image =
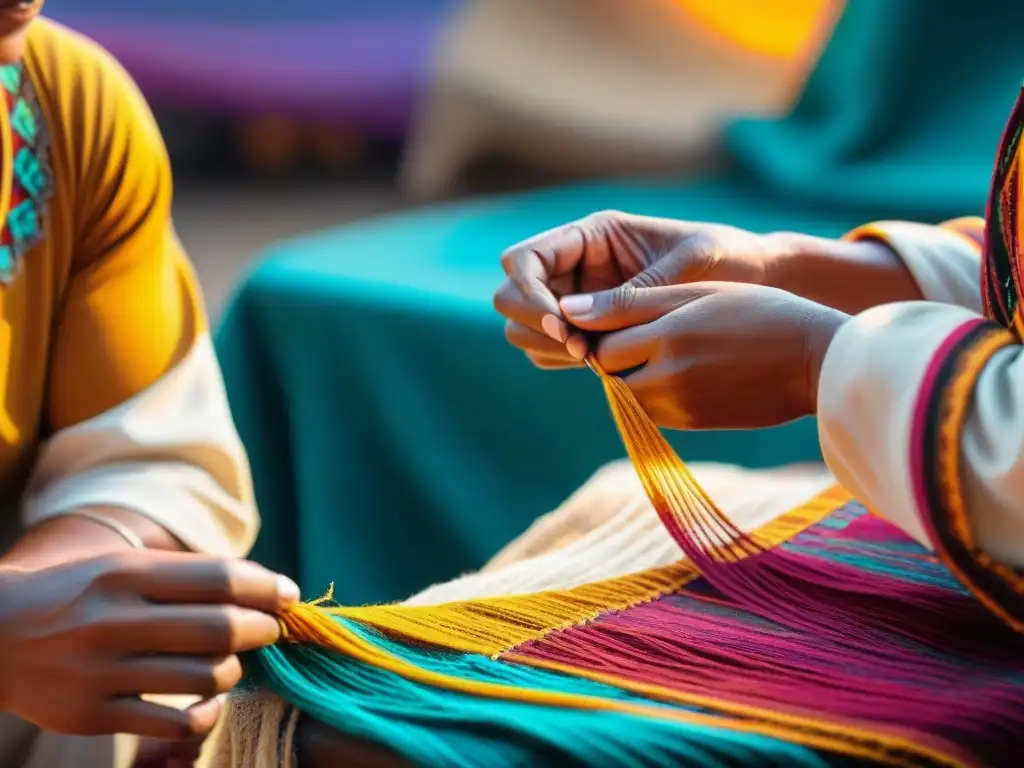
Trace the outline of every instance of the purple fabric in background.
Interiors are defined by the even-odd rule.
[[[92,37],[111,51],[128,69],[155,106],[196,109],[239,117],[274,113],[300,119],[335,122],[389,137],[404,135],[415,104],[429,81],[430,65],[437,38],[458,0],[308,0],[304,2],[253,0],[47,0],[46,15]]]

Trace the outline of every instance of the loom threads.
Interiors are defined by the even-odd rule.
[[[342,607],[325,600],[298,606],[281,616],[287,642],[254,655],[246,662],[255,683],[338,730],[385,743],[418,764],[438,766],[567,764],[659,766],[778,765],[999,766],[1014,750],[1024,726],[1024,657],[1021,639],[979,605],[936,557],[849,498],[841,489],[831,490],[754,532],[743,531],[713,504],[622,381],[593,366],[601,378],[617,426],[641,482],[665,529],[686,557],[671,565],[568,588],[423,605]]]

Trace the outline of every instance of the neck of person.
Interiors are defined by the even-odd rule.
[[[22,59],[25,49],[30,26],[26,25],[22,28],[5,36],[0,37],[0,66],[16,63]]]

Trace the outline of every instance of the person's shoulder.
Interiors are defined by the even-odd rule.
[[[114,56],[96,42],[77,32],[49,19],[39,18],[30,29],[26,54],[26,65],[36,86],[37,96],[46,109],[48,120],[54,133],[76,132],[90,125],[112,137],[131,135],[133,142],[146,144],[152,150],[162,150],[162,139],[147,103],[131,77]],[[87,151],[81,140],[86,136],[75,136],[69,145]],[[84,133],[100,139],[88,128]],[[109,146],[107,142],[97,141],[100,146]]]
[[[54,89],[63,90],[73,85],[112,91],[128,88],[135,90],[130,77],[112,55],[100,45],[84,35],[46,18],[40,18],[34,22],[29,32],[26,54],[27,66],[40,81],[44,90]]]
[[[52,117],[60,122],[88,115],[100,117],[107,122],[126,119],[149,124],[152,120],[148,106],[129,74],[107,50],[86,36],[48,19],[40,18],[34,22],[29,34],[26,56],[26,64],[36,84],[38,98],[51,105]]]

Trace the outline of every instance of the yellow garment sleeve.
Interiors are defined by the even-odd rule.
[[[80,182],[75,254],[57,315],[51,356],[46,426],[53,432],[102,413],[148,387],[182,360],[206,326],[198,285],[171,222],[172,180],[167,153],[155,122],[141,95],[123,72],[112,63],[100,69],[97,87],[72,91],[72,96],[93,101],[67,113],[96,115],[79,155],[84,172]]]

